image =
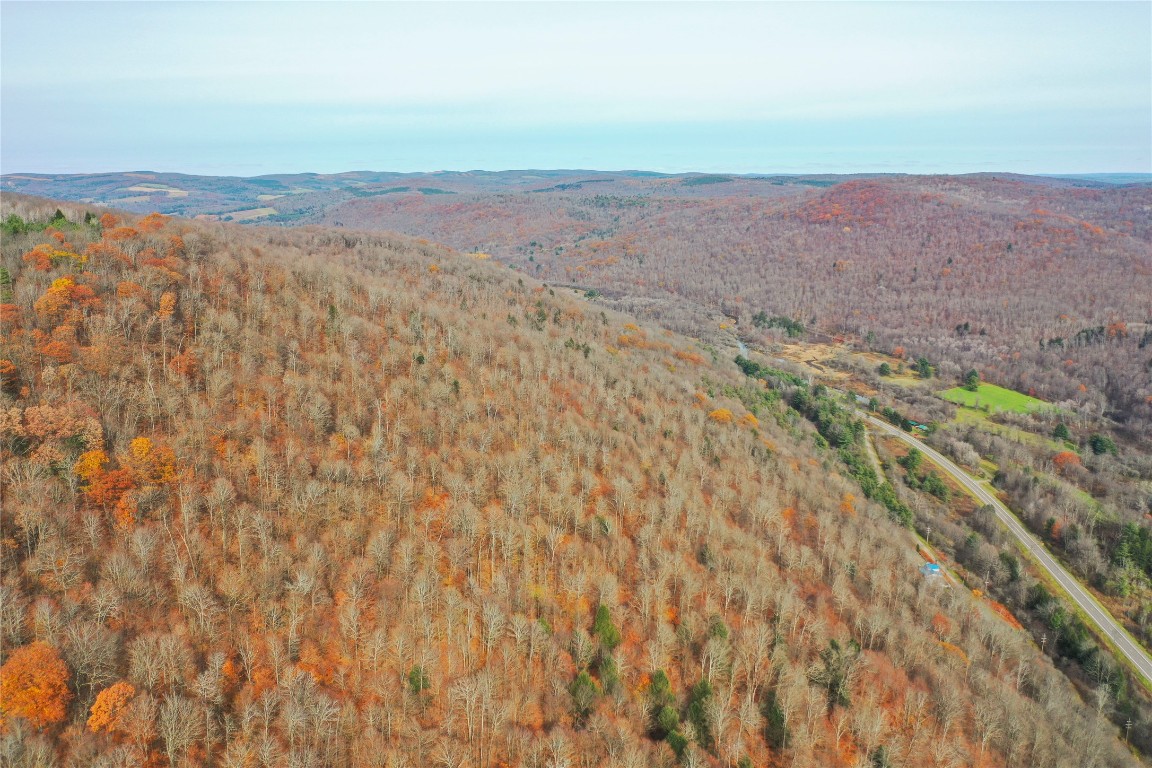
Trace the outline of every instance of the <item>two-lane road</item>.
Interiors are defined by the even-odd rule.
[[[1048,551],[1044,544],[1029,532],[1017,518],[1002,502],[953,462],[916,438],[871,415],[861,412],[872,426],[916,447],[980,500],[994,508],[997,515],[1033,558],[1058,582],[1068,595],[1111,642],[1139,670],[1147,686],[1152,682],[1152,658],[1087,591]]]

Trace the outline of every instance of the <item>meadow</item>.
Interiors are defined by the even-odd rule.
[[[962,387],[956,387],[939,393],[941,397],[950,402],[966,407],[992,411],[1009,411],[1019,413],[1032,413],[1047,406],[1044,401],[1016,391],[991,384],[982,383],[975,392]]]

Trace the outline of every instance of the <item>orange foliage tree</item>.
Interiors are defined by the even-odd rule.
[[[105,232],[104,236],[107,241],[121,241],[133,239],[139,236],[139,231],[130,227],[116,227]]]
[[[1053,456],[1052,461],[1056,469],[1062,473],[1070,469],[1081,465],[1081,459],[1077,453],[1070,451],[1062,451]]]
[[[172,482],[176,476],[176,461],[174,453],[171,448],[146,437],[138,437],[131,441],[126,462],[132,469],[140,482],[146,484],[162,484]]]
[[[52,266],[51,257],[53,250],[49,244],[41,244],[26,252],[23,256],[23,261],[34,269],[46,272],[51,270]]]
[[[139,220],[136,225],[138,230],[142,232],[154,232],[158,231],[164,227],[167,220],[167,217],[157,212],[154,212]]]
[[[136,691],[135,687],[124,681],[117,683],[102,691],[97,697],[91,709],[87,725],[92,732],[105,732],[112,733],[124,730],[123,717]]]
[[[67,684],[70,674],[67,666],[56,649],[44,642],[38,641],[15,650],[0,670],[0,714],[5,720],[10,716],[21,717],[37,728],[42,729],[65,719],[68,704],[73,696]]]
[[[200,367],[198,362],[195,356],[188,352],[184,352],[174,357],[169,363],[170,369],[182,376],[189,379],[195,379],[199,375]]]
[[[8,303],[0,304],[0,327],[5,327],[10,329],[19,326],[21,311],[19,305]]]
[[[89,486],[104,474],[103,467],[108,461],[107,455],[101,450],[92,450],[84,453],[79,456],[73,468],[74,473]]]
[[[105,466],[109,461],[107,455],[101,449],[82,453],[73,467],[73,471],[83,482],[82,488],[86,499],[91,505],[105,509],[112,507],[118,523],[121,528],[129,527],[135,516],[135,507],[131,500],[125,501],[126,495],[136,487],[132,470],[127,468],[105,471]]]
[[[731,423],[733,419],[732,413],[729,409],[723,408],[718,408],[709,413],[709,418],[719,423]]]
[[[66,309],[74,305],[87,309],[95,309],[101,307],[101,301],[89,286],[77,284],[72,276],[66,276],[54,280],[51,286],[34,304],[34,308],[37,313],[52,319],[59,315]]]
[[[137,283],[129,281],[122,281],[117,284],[116,293],[119,298],[137,298],[143,300],[147,298],[147,291]]]
[[[174,312],[176,304],[176,297],[174,293],[170,292],[166,292],[161,296],[156,315],[162,319],[166,319],[172,316]]]

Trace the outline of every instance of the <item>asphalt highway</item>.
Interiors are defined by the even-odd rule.
[[[1000,519],[1039,565],[1046,570],[1097,627],[1142,674],[1146,685],[1152,682],[1152,659],[1147,651],[1128,634],[1122,627],[1048,551],[1044,544],[1028,531],[1018,519],[1004,504],[966,472],[946,457],[916,438],[873,416],[860,412],[871,426],[914,446],[985,504],[991,505]]]

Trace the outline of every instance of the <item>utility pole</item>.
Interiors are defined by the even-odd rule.
[[[1042,652],[1043,654],[1046,644],[1047,637],[1046,633],[1042,633],[1041,642],[1042,648]]]
[[[1125,743],[1127,744],[1129,740],[1129,733],[1131,728],[1133,724],[1130,718],[1126,720],[1125,729]]]

